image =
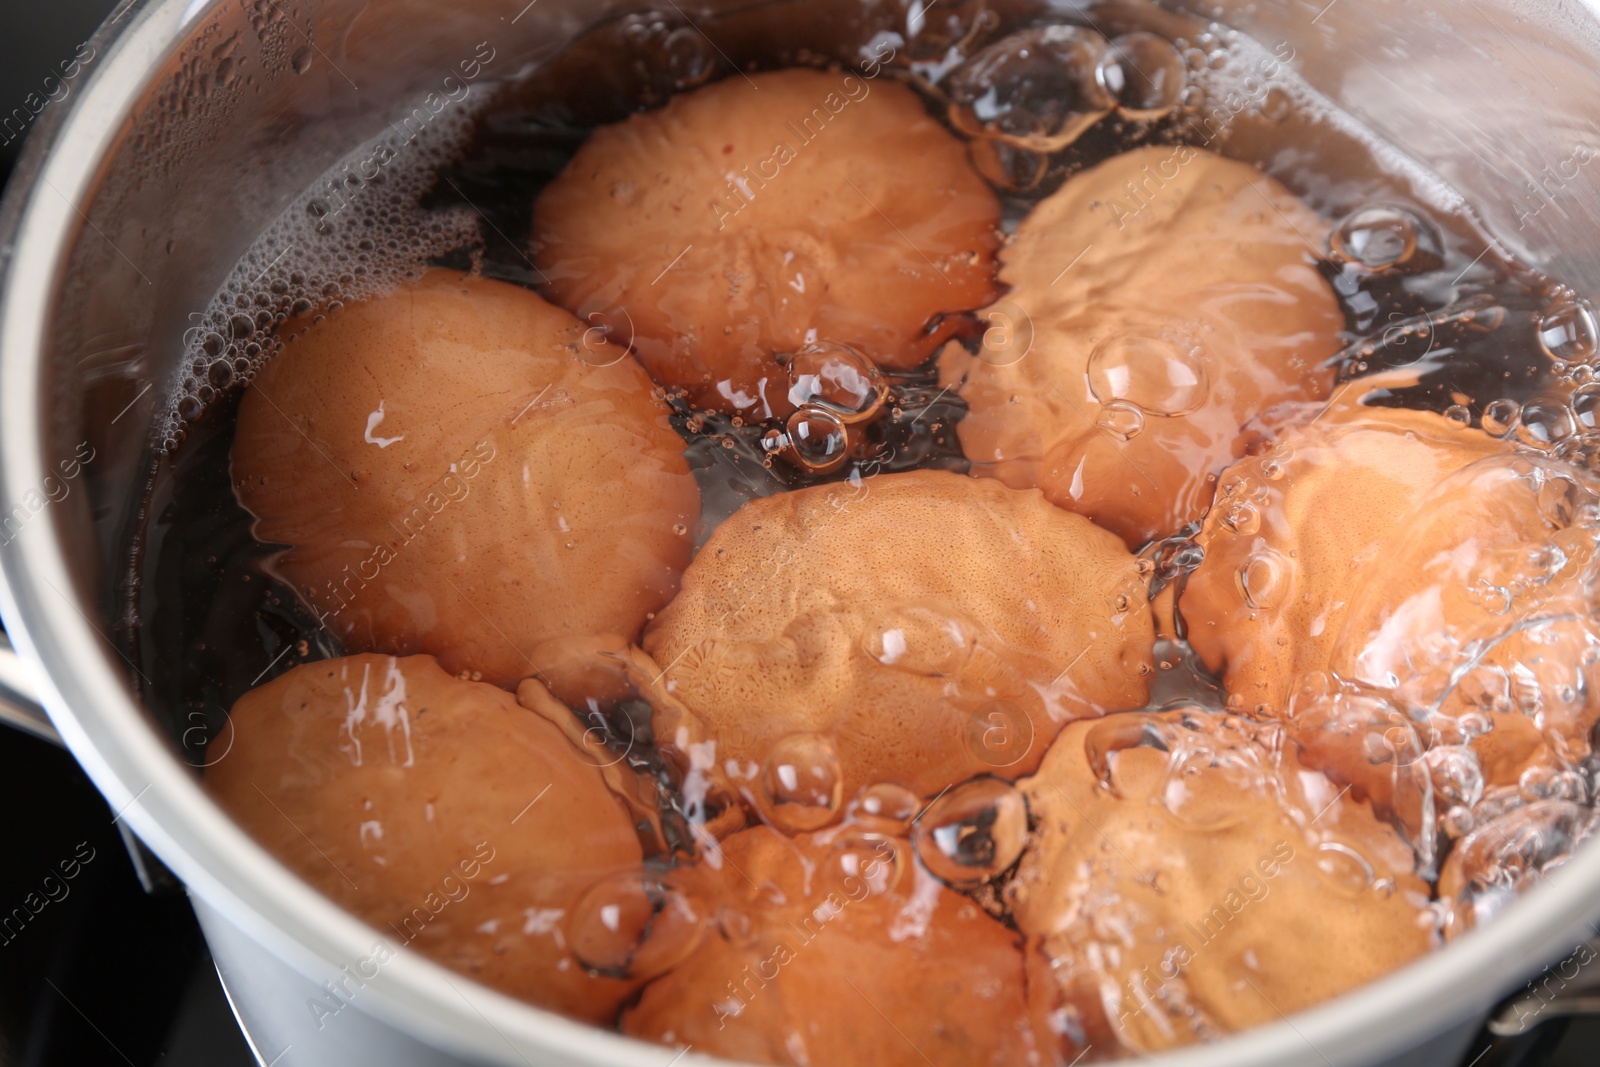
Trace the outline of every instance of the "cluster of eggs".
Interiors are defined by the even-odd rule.
[[[255,837],[328,895],[436,959],[541,1006],[706,1053],[762,1062],[1067,1062],[1089,1047],[1149,1052],[1277,1018],[1383,974],[1479,918],[1584,832],[1593,705],[1596,481],[1571,458],[1437,414],[1367,407],[1332,389],[1346,322],[1317,263],[1330,254],[1376,272],[1404,266],[1408,220],[1381,213],[1333,228],[1270,176],[1195,147],[1140,147],[1075,174],[1002,239],[992,149],[1048,153],[1084,113],[1170,109],[1183,81],[1164,41],[1056,28],[983,52],[948,85],[954,126],[992,148],[970,152],[903,83],[801,68],[725,79],[597,131],[533,205],[540,292],[447,270],[279,331],[286,344],[244,395],[232,457],[235,489],[282,576],[352,654],[297,667],[242,697],[232,711],[233,748],[206,784]],[[764,426],[763,447],[817,477],[843,469],[890,398],[883,371],[929,364],[969,409],[957,429],[973,475],[923,470],[835,480],[748,502],[695,547],[701,499],[663,393]],[[1183,637],[1223,680],[1227,710],[1149,709],[1159,639]],[[1097,73],[1077,109],[1041,118],[966,83],[1032,86],[1059,53]],[[1485,835],[1517,819],[1550,855],[1514,856]],[[1177,581],[1137,550],[1181,537],[1187,561]],[[1553,310],[1542,333],[1570,354],[1583,322]],[[993,328],[974,341],[963,327],[1001,317],[1025,323],[1028,344]],[[1425,879],[1456,837],[1440,880],[1441,908]]]

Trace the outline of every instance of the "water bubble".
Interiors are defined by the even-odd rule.
[[[842,467],[848,461],[848,435],[843,421],[832,412],[822,408],[808,406],[795,411],[788,418],[785,432],[775,437],[776,431],[768,431],[762,441],[763,449],[777,451],[796,466],[813,474],[829,473]]]
[[[716,61],[709,39],[692,27],[685,26],[674,29],[663,37],[658,44],[658,69],[669,76],[673,90],[681,91],[696,87],[710,78],[715,69]]]
[[[1481,424],[1485,432],[1497,437],[1503,437],[1510,433],[1515,426],[1521,410],[1520,405],[1514,400],[1503,398],[1492,402],[1484,409]]]
[[[794,354],[780,357],[791,382],[787,397],[796,408],[813,407],[830,412],[846,425],[868,421],[878,414],[888,394],[888,386],[874,364],[846,345],[828,342],[805,346]]]
[[[1140,31],[1119,36],[1110,42],[1095,69],[1097,81],[1125,117],[1150,121],[1163,117],[1177,105],[1186,83],[1184,58],[1170,42],[1154,34]]]
[[[1087,731],[1084,741],[1086,759],[1099,781],[1116,792],[1114,756],[1118,752],[1137,747],[1151,747],[1168,752],[1169,746],[1159,720],[1144,715],[1114,715],[1098,721]]]
[[[1539,346],[1550,359],[1570,363],[1592,363],[1600,349],[1600,329],[1597,325],[1595,313],[1588,301],[1570,296],[1556,301],[1540,315],[1537,325]]]
[[[865,629],[861,649],[878,664],[898,670],[927,677],[950,678],[960,674],[973,650],[975,635],[968,623],[945,612],[916,605],[898,605],[878,613]]]
[[[879,823],[887,824],[888,829],[903,830],[921,807],[920,799],[911,790],[893,783],[877,783],[864,787],[851,806],[852,813]]]
[[[931,874],[953,887],[972,887],[996,876],[1013,866],[1027,842],[1027,807],[1021,795],[1008,783],[997,778],[979,777],[948,790],[925,810],[914,825],[913,840],[918,859]]]
[[[974,167],[983,178],[999,189],[1010,192],[1026,192],[1038,187],[1049,171],[1050,159],[1049,154],[1022,148],[993,138],[983,138],[969,142],[969,153]]]
[[[1122,401],[1152,415],[1176,416],[1192,413],[1204,404],[1208,391],[1208,378],[1199,350],[1165,335],[1126,331],[1103,340],[1089,356],[1088,377],[1091,391],[1102,404]]]
[[[1471,411],[1466,407],[1458,404],[1447,407],[1443,413],[1445,418],[1461,427],[1470,427],[1472,419]]]
[[[871,832],[857,833],[846,832],[833,840],[824,867],[824,873],[840,880],[856,879],[865,884],[868,894],[879,895],[898,888],[908,867],[907,851],[903,842],[891,835]],[[843,887],[848,895],[853,888],[846,882]]]
[[[1359,209],[1346,217],[1334,228],[1329,237],[1329,253],[1337,258],[1376,271],[1405,264],[1416,252],[1420,223],[1416,216],[1404,208],[1388,205],[1374,205]]]
[[[589,890],[571,913],[566,927],[573,954],[587,967],[611,977],[645,979],[660,975],[680,963],[699,945],[707,924],[700,906],[688,893],[659,875],[636,871],[607,877]]]
[[[762,783],[768,804],[768,815],[778,828],[791,833],[815,830],[831,823],[841,813],[843,778],[835,748],[827,738],[815,733],[797,733],[785,736],[773,744],[767,755]]]
[[[1439,799],[1447,804],[1469,808],[1481,799],[1485,785],[1483,773],[1476,754],[1466,745],[1437,745],[1427,751],[1423,758],[1430,771],[1432,786]]]
[[[1248,558],[1238,571],[1236,581],[1239,592],[1249,607],[1260,610],[1273,608],[1280,602],[1288,586],[1289,565],[1282,555],[1271,549],[1263,548]]]
[[[950,76],[945,86],[951,99],[950,120],[963,132],[974,137],[993,137],[1020,148],[1052,153],[1068,146],[1115,105],[1111,96],[1099,83],[1095,71],[1106,46],[1105,39],[1093,30],[1057,25],[1023,30],[984,48]]]
[[[1593,383],[1582,386],[1574,391],[1569,399],[1569,406],[1577,426],[1584,432],[1600,429],[1600,383]]]
[[[1253,536],[1260,530],[1261,518],[1259,509],[1247,501],[1233,501],[1224,507],[1220,521],[1223,527],[1236,535],[1245,536]]]
[[[1371,863],[1364,855],[1349,845],[1332,841],[1319,844],[1315,865],[1337,892],[1345,896],[1356,897],[1373,885],[1375,873]]]
[[[1138,435],[1144,427],[1144,415],[1137,406],[1121,401],[1114,401],[1103,406],[1096,425],[1122,441],[1127,441]]]
[[[1034,728],[1031,720],[1022,709],[1006,700],[992,700],[982,705],[968,718],[965,733],[968,750],[981,762],[995,768],[1011,767],[1024,759],[1032,749],[1034,740]]]
[[[1573,434],[1575,428],[1573,418],[1566,405],[1550,401],[1530,401],[1523,407],[1515,430],[1517,439],[1527,445],[1541,449],[1550,449]]]

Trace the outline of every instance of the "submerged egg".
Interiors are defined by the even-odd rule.
[[[846,73],[793,69],[729,79],[674,98],[664,107],[597,130],[534,204],[534,255],[550,298],[632,348],[657,381],[687,389],[694,404],[763,419],[787,415],[794,405],[778,357],[818,343],[846,345],[878,365],[901,368],[921,363],[955,325],[930,327],[943,315],[979,307],[994,296],[993,265],[999,210],[995,197],[969,165],[962,144],[930,117],[918,97],[903,85]],[[636,182],[632,198],[620,203],[607,192],[619,181]]]
[[[1529,764],[1543,762],[1569,767],[1590,754],[1590,735],[1600,711],[1591,698],[1600,680],[1600,625],[1591,614],[1600,592],[1600,480],[1540,455],[1514,454],[1488,457],[1443,478],[1423,495],[1390,533],[1366,580],[1352,592],[1340,641],[1329,652],[1330,669],[1348,679],[1394,690],[1405,703],[1453,720],[1470,713],[1516,713],[1530,722],[1543,742],[1519,765],[1508,761],[1490,767],[1489,784],[1514,784]]]
[[[959,389],[970,410],[957,429],[974,471],[1018,487],[1039,486],[1055,504],[1089,516],[1134,546],[1174,533],[1203,514],[1211,499],[1212,479],[1240,450],[1241,427],[1269,405],[1324,396],[1332,377],[1322,364],[1338,350],[1343,321],[1336,298],[1316,267],[1326,224],[1277,182],[1253,168],[1190,146],[1136,148],[1081,172],[1033,209],[1002,256],[1001,280],[1008,285],[1005,337],[1024,332],[1033,342],[1019,358],[1015,344],[991,355],[992,329],[976,356],[951,343],[940,358],[941,381]]]
[[[639,365],[569,315],[521,287],[439,270],[386,296],[349,305],[289,338],[282,352],[263,368],[241,403],[231,459],[235,492],[255,518],[254,535],[263,542],[289,546],[273,564],[348,649],[434,654],[451,673],[471,671],[496,684],[510,685],[562,656],[561,646],[614,635],[625,644],[671,595],[690,554],[689,542],[672,531],[699,515],[699,494],[663,405]]]
[[[1092,1047],[1099,1054],[1148,1054],[1281,1018],[1380,976],[1427,951],[1432,940],[1426,917],[1428,886],[1412,874],[1413,855],[1401,840],[1324,777],[1303,769],[1275,744],[1205,714],[1121,715],[1065,728],[1035,775],[1018,783],[1038,826],[1006,898],[1028,945],[1030,1006],[1040,1017],[1063,1013],[1076,1021],[1056,1051],[1064,1062]],[[1109,789],[1093,765],[1089,735],[1126,723],[1120,742],[1099,747],[1113,783]]]
[[[741,1062],[834,1064],[840,1067],[924,1067],[928,1064],[1029,1063],[1038,1059],[1024,1003],[1023,961],[1017,936],[967,900],[895,856],[909,847],[904,840],[887,836],[869,842],[830,831],[791,839],[763,826],[737,833],[694,872],[707,883],[707,896],[741,917],[732,935],[709,936],[683,964],[646,987],[637,1004],[623,1012],[622,1029],[628,1035],[692,1046],[698,1053]]]
[[[1505,445],[1435,414],[1402,410],[1355,408],[1330,412],[1305,427],[1284,433],[1273,448],[1229,467],[1218,481],[1217,500],[1196,538],[1204,559],[1188,578],[1179,601],[1190,643],[1244,707],[1282,711],[1299,675],[1328,669],[1329,655],[1344,631],[1347,608],[1357,589],[1374,586],[1370,574],[1413,506],[1450,472],[1506,449]]]
[[[715,741],[715,761],[767,766],[792,734],[824,736],[836,754],[844,797],[874,783],[893,783],[930,797],[954,781],[990,771],[1012,775],[1029,771],[1063,721],[1144,704],[1154,632],[1138,564],[1117,539],[1032,492],[1010,490],[994,481],[925,470],[815,487],[752,501],[719,526],[686,573],[682,591],[647,628],[644,644],[672,701],[656,707],[656,736],[674,748]]]
[[[249,834],[317,889],[375,926],[386,945],[403,943],[440,963],[517,997],[596,1023],[608,1022],[639,982],[589,974],[563,933],[569,916],[600,884],[639,882],[642,851],[630,816],[596,769],[552,725],[494,686],[451,678],[432,657],[354,656],[306,664],[242,696],[231,711],[234,745],[206,771],[204,786]]]

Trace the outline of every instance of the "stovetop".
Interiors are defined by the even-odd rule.
[[[8,813],[0,832],[0,1067],[244,1067],[255,1062],[235,1023],[186,897],[178,890],[149,894],[141,885],[112,813],[67,752],[0,726],[0,811]],[[58,76],[113,4],[108,0],[53,0],[48,4],[9,1],[0,11],[0,177],[8,172],[35,116],[64,87]],[[1516,1042],[1482,1037],[1470,1047],[1461,1067],[1589,1067],[1600,1062],[1600,1015],[1547,1021]]]

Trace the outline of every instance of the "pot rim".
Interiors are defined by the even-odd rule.
[[[41,700],[66,743],[117,814],[197,894],[263,946],[301,972],[320,979],[371,955],[378,933],[313,890],[246,835],[213,801],[143,716],[113,652],[69,596],[72,585],[52,509],[0,548],[0,612],[18,648],[34,666]],[[211,5],[200,0],[151,0],[119,7],[93,38],[100,59],[79,91],[53,107],[31,136],[0,209],[0,246],[6,256],[0,302],[0,501],[15,501],[46,474],[39,405],[40,373],[49,318],[63,279],[66,252],[77,238],[103,165],[132,112],[164,64]],[[1600,904],[1600,844],[1592,844],[1489,924],[1391,974],[1316,1008],[1219,1041],[1152,1057],[1164,1067],[1272,1067],[1287,1062],[1363,1063],[1410,1049],[1479,1013],[1546,961],[1592,935]],[[505,996],[412,953],[399,951],[364,987],[357,1008],[444,1050],[490,1064],[527,1064],[529,1053],[559,1056],[572,1063],[662,1067],[670,1050],[573,1021]],[[688,1062],[722,1063],[691,1053]],[[1583,0],[1593,14],[1600,0]]]

